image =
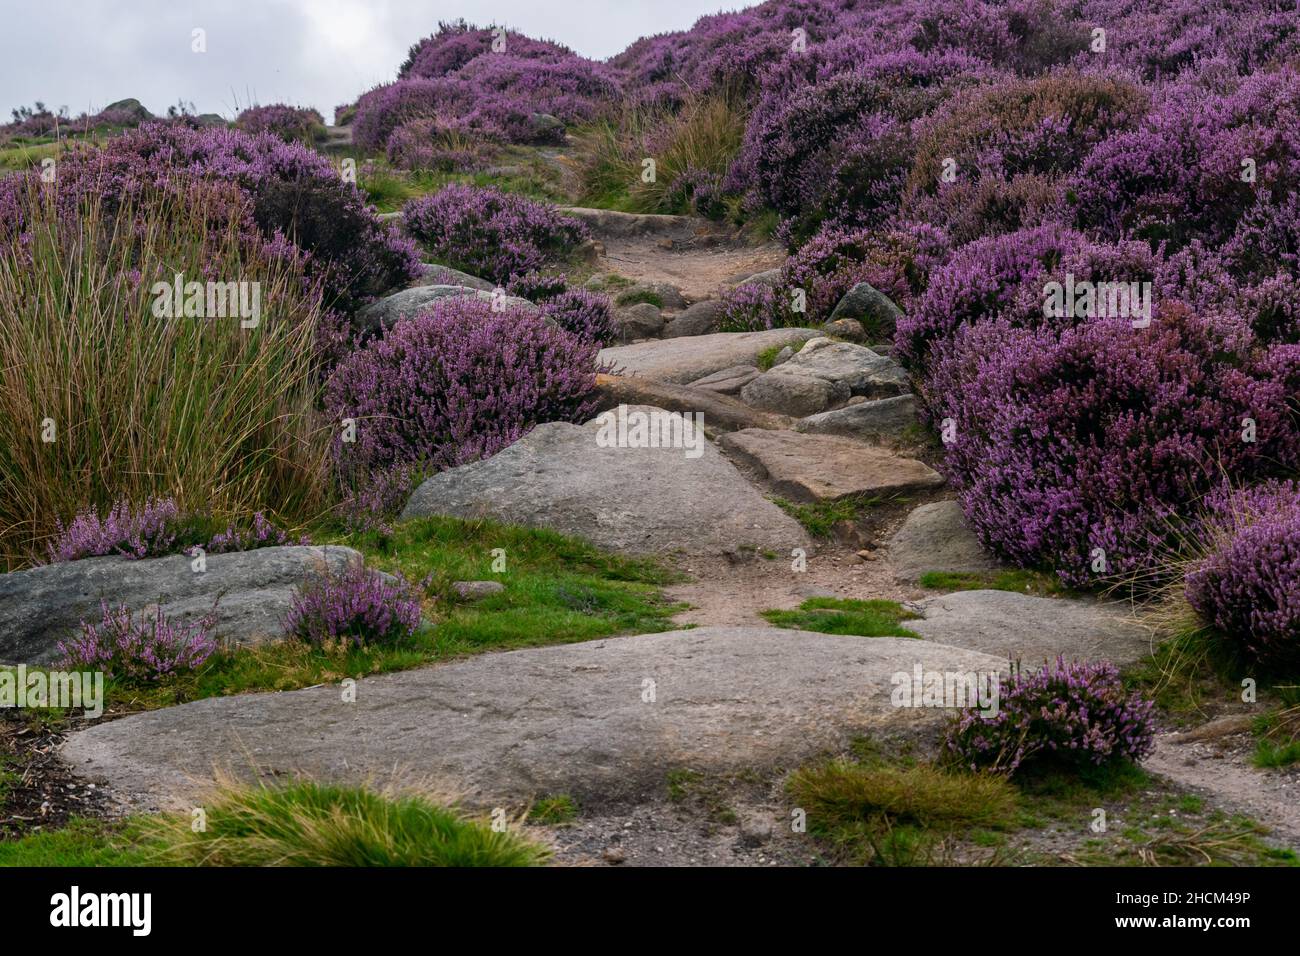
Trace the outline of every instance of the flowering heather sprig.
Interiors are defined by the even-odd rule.
[[[562,215],[552,206],[502,191],[494,187],[481,188],[453,183],[435,194],[410,201],[403,210],[407,232],[422,243],[438,259],[494,282],[505,283],[514,275],[537,271],[549,260],[567,254],[589,235],[583,222]]]
[[[440,470],[490,456],[518,440],[536,425],[547,421],[581,421],[592,408],[598,345],[548,325],[543,316],[517,308],[495,311],[490,302],[464,298],[438,299],[426,313],[401,320],[383,336],[352,355],[337,368],[326,386],[325,407],[332,419],[354,418],[358,423],[356,441],[335,443],[342,476],[363,475],[404,463]]]
[[[1293,669],[1300,664],[1300,486],[1293,482],[1278,482],[1215,497],[1201,534],[1210,554],[1193,564],[1185,578],[1185,592],[1189,602],[1209,623],[1242,648],[1248,658],[1270,668]]]
[[[409,583],[399,576],[391,578],[355,562],[341,573],[323,575],[304,586],[294,598],[285,626],[286,634],[316,645],[344,642],[359,646],[397,643],[409,637],[419,625],[421,617],[420,604]]]
[[[107,602],[101,602],[102,619],[98,624],[82,621],[80,636],[58,644],[62,668],[74,670],[99,670],[113,678],[126,681],[153,682],[196,668],[205,662],[217,648],[217,641],[209,634],[215,623],[215,612],[187,625],[178,625],[168,620],[159,606],[141,612],[137,620],[125,605],[112,609]]]
[[[1011,774],[1027,762],[1054,759],[1078,765],[1140,760],[1151,751],[1155,735],[1154,704],[1126,691],[1116,665],[1108,661],[1085,662],[1060,659],[1032,673],[1017,669],[1010,678],[1001,675],[998,714],[989,717],[974,708],[957,719],[947,734],[946,749],[972,770],[991,769]]]
[[[384,536],[392,533],[391,522],[401,511],[420,479],[420,470],[408,465],[400,465],[384,470],[374,471],[358,476],[353,487],[344,489],[343,499],[338,506],[338,515],[348,533],[361,534],[374,532]]]
[[[292,544],[307,545],[311,543],[308,536],[302,535],[295,542],[287,532],[274,526],[261,511],[253,515],[251,527],[239,528],[232,524],[227,526],[226,530],[215,535],[208,543],[205,550],[210,554],[249,551],[265,547],[282,546]]]
[[[95,509],[87,509],[79,512],[66,528],[57,521],[57,537],[48,547],[50,562],[72,561],[83,558],[116,554],[138,559],[173,553],[187,543],[177,541],[176,527],[180,519],[180,511],[173,498],[148,499],[138,510],[127,500],[118,501],[102,518]]]
[[[601,346],[611,343],[614,339],[616,326],[611,299],[607,295],[577,288],[564,291],[544,301],[541,306],[542,315],[555,322],[558,327],[573,334],[583,340]]]

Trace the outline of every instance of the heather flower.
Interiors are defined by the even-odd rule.
[[[265,106],[254,106],[240,113],[235,122],[236,128],[252,134],[269,133],[286,142],[302,142],[310,145],[316,132],[324,123],[323,117],[314,109],[293,107],[283,104],[273,104]]]
[[[174,498],[149,498],[138,509],[128,501],[122,500],[113,505],[103,517],[93,508],[80,511],[65,528],[60,520],[56,523],[57,537],[48,547],[50,562],[72,561],[83,558],[116,554],[138,559],[173,553],[185,545],[178,542],[177,527],[180,520],[180,512]]]
[[[947,734],[946,748],[956,759],[973,770],[990,769],[1010,774],[1028,763],[1059,762],[1075,766],[1098,766],[1127,761],[1138,762],[1152,750],[1155,735],[1154,704],[1126,691],[1117,668],[1111,662],[1068,662],[1061,658],[1033,673],[1018,669],[1009,677],[1001,675],[997,715],[989,716],[977,709],[969,710],[956,720]]]
[[[190,624],[180,625],[168,620],[160,607],[155,606],[140,613],[138,619],[125,604],[112,609],[107,602],[102,602],[100,623],[81,622],[81,635],[58,644],[62,669],[102,671],[111,678],[128,682],[155,682],[195,669],[204,663],[216,649],[217,643],[210,633],[215,623],[214,612]]]
[[[419,625],[421,618],[420,604],[411,587],[402,577],[383,574],[355,562],[339,574],[326,573],[302,587],[294,598],[285,626],[286,634],[315,645],[346,643],[359,647],[398,643],[410,637]]]

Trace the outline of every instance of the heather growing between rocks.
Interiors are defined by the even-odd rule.
[[[324,574],[303,587],[295,597],[285,624],[286,634],[315,645],[352,644],[357,646],[395,644],[410,637],[421,622],[420,603],[412,588],[403,578],[381,574],[357,562],[338,574]]]
[[[123,683],[156,682],[193,670],[203,664],[217,648],[217,640],[210,634],[214,623],[210,616],[185,625],[170,621],[158,607],[135,614],[125,606],[112,607],[106,601],[102,605],[102,619],[98,622],[82,622],[81,634],[58,646],[63,658],[60,666],[67,670],[103,671],[110,678]]]
[[[1060,659],[1036,671],[1018,670],[1009,677],[1000,677],[999,710],[992,717],[973,709],[957,719],[947,735],[946,747],[955,760],[973,770],[988,769],[1012,774],[1028,763],[1053,762],[1068,765],[1095,765],[1140,760],[1151,750],[1155,738],[1154,705],[1126,691],[1117,668],[1109,662],[1070,662]]]

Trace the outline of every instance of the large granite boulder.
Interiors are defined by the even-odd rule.
[[[600,354],[600,362],[616,374],[637,375],[654,380],[678,384],[688,384],[718,371],[740,365],[757,365],[760,355],[772,349],[805,342],[820,333],[810,329],[782,328],[755,332],[723,333],[665,339],[603,349]]]

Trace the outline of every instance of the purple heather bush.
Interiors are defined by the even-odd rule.
[[[240,113],[235,122],[236,128],[251,134],[269,133],[286,142],[301,142],[309,144],[313,141],[316,130],[324,125],[324,119],[316,109],[294,107],[283,104],[272,104],[264,106],[254,106]]]
[[[582,421],[591,410],[598,348],[594,342],[549,326],[542,315],[516,308],[495,311],[490,302],[460,298],[439,300],[424,314],[401,320],[382,337],[353,354],[336,369],[326,387],[325,406],[332,420],[357,419],[356,442],[335,444],[341,473],[347,478],[401,465],[418,465],[431,470],[441,470],[495,454],[544,421]]]
[[[513,276],[528,273],[570,253],[588,234],[584,223],[561,214],[552,206],[490,187],[482,188],[452,183],[435,194],[410,201],[403,210],[406,229],[439,261],[503,285]]]
[[[1273,470],[1300,465],[1300,430],[1290,391],[1300,379],[1295,364],[1278,355],[1274,365],[1256,350],[1240,350],[1241,329],[1216,318],[1202,318],[1181,305],[1169,305],[1149,328],[1135,329],[1128,319],[1096,319],[1065,327],[1017,328],[1002,320],[963,327],[928,376],[926,388],[934,420],[950,426],[944,469],[958,492],[968,521],[986,547],[1023,566],[1042,566],[1055,571],[1066,584],[1083,586],[1152,572],[1169,545],[1170,523],[1227,475],[1240,482],[1267,477]],[[1242,440],[1245,419],[1255,421],[1255,441]]]
[[[101,620],[97,623],[82,621],[80,635],[58,645],[62,669],[102,671],[112,679],[132,683],[156,682],[195,669],[204,663],[217,648],[217,640],[210,634],[216,618],[211,614],[190,624],[180,625],[168,620],[159,606],[143,611],[137,616],[124,605],[114,608],[104,601],[101,605]]]
[[[526,299],[540,306],[542,314],[560,328],[588,341],[602,346],[612,342],[616,331],[613,304],[607,295],[569,286],[564,275],[532,272],[512,277],[505,287],[508,294]]]
[[[421,614],[420,603],[411,586],[401,576],[389,576],[367,568],[359,562],[351,565],[342,572],[325,574],[303,586],[293,600],[285,626],[288,635],[318,646],[343,643],[359,647],[394,644],[409,638],[420,624]]]
[[[149,192],[190,181],[213,179],[243,193],[251,205],[251,227],[274,255],[281,256],[296,248],[305,254],[309,275],[322,286],[327,304],[345,312],[418,276],[421,267],[416,246],[380,220],[355,185],[344,182],[329,160],[300,143],[285,143],[270,134],[253,135],[229,129],[193,129],[180,125],[149,124],[109,140],[102,148],[72,152],[59,161],[56,202],[70,221],[78,216],[87,196],[99,197],[108,211],[134,203]],[[18,218],[19,195],[38,181],[34,173],[0,179],[0,241],[22,234],[24,225]]]
[[[1300,486],[1293,482],[1277,482],[1210,497],[1208,514],[1201,534],[1208,554],[1191,565],[1185,577],[1185,597],[1202,618],[1234,642],[1248,659],[1266,667],[1293,672],[1300,664]]]
[[[991,717],[976,709],[965,712],[950,729],[945,744],[951,756],[972,770],[988,769],[1009,774],[1032,764],[1048,762],[1078,767],[1141,761],[1153,748],[1155,731],[1154,704],[1128,692],[1114,663],[1070,661],[1060,658],[1038,671],[1016,670],[1010,677],[1000,676],[999,711]]]
[[[402,169],[441,172],[473,172],[486,167],[495,154],[496,148],[482,131],[477,131],[433,117],[410,120],[392,131],[387,142],[387,157],[391,166]]]

